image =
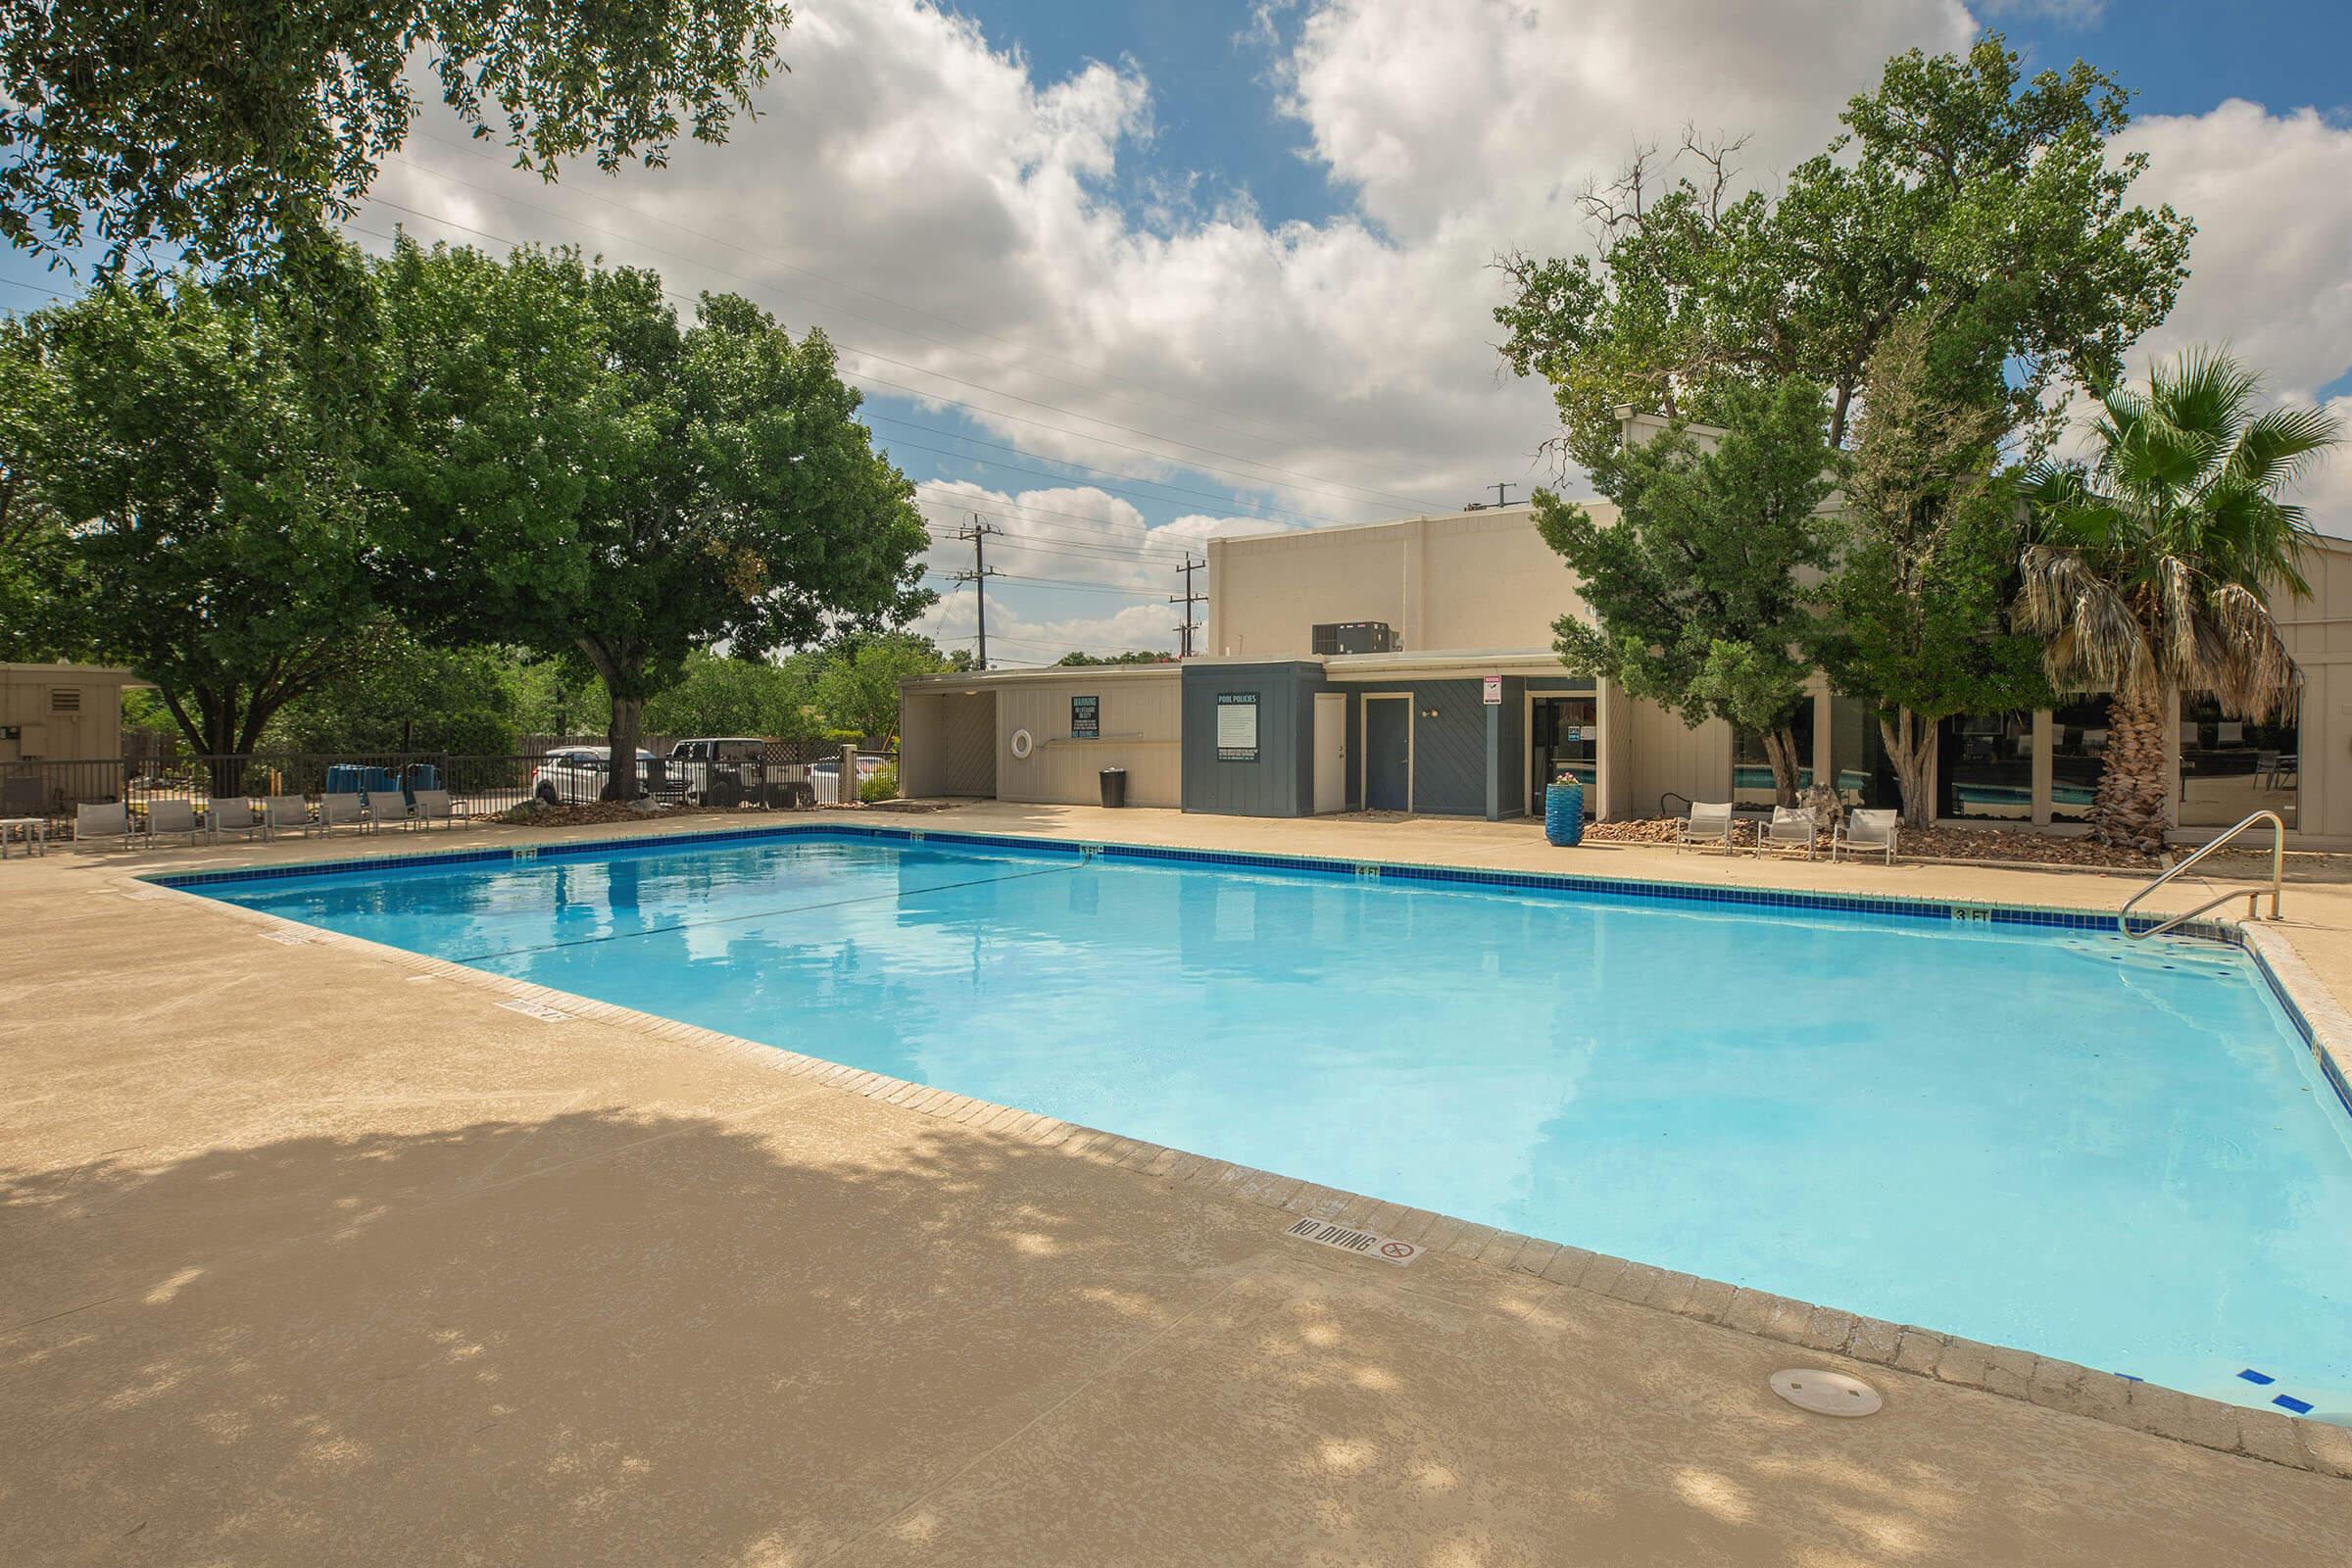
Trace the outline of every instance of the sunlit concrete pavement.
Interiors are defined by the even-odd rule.
[[[1287,1241],[1274,1214],[785,1076],[749,1057],[586,1018],[551,1026],[353,946],[288,946],[192,900],[124,897],[126,869],[442,846],[386,840],[22,860],[0,865],[0,1563],[839,1563],[2339,1564],[2352,1558],[2352,1485],[1874,1367],[1887,1410],[1854,1423],[1803,1416],[1764,1390],[1789,1348],[1441,1253],[1399,1271]],[[1549,852],[1531,831],[1438,823],[1246,823],[1166,813],[983,808],[933,816],[1004,830],[1593,869],[2077,904],[2120,904],[2130,881],[2073,876],[1696,860],[1649,852]],[[2346,893],[2290,889],[2292,935],[2340,990]]]

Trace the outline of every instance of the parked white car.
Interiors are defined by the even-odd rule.
[[[814,801],[819,804],[837,804],[841,802],[838,757],[815,762],[809,769],[809,779]],[[889,758],[877,754],[859,753],[857,760],[857,784],[858,788],[889,765]]]
[[[548,754],[532,774],[530,785],[533,796],[547,805],[587,805],[602,800],[611,776],[610,747],[566,747]],[[641,787],[648,794],[658,793],[650,783],[650,766],[658,762],[651,752],[640,749],[638,754]]]
[[[668,779],[683,791],[689,804],[731,807],[753,798],[767,780],[762,764],[767,751],[764,740],[752,737],[690,738],[676,742],[668,760]]]

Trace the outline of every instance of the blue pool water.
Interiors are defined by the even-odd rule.
[[[1076,858],[1042,851],[793,837],[205,885],[199,891],[306,922],[1073,1121],[1681,1270],[2047,1353],[2248,1405],[2287,1393],[2328,1419],[2352,1415],[2352,1123],[2243,956],[2211,944],[2042,929]]]

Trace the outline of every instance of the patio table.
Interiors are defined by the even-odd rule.
[[[10,840],[21,829],[29,855],[46,855],[47,817],[41,816],[0,817],[0,859],[7,858]]]

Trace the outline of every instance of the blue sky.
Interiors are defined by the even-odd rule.
[[[1279,4],[975,0],[947,13],[914,0],[801,0],[785,51],[792,66],[728,148],[682,147],[670,168],[541,185],[460,142],[437,113],[383,174],[353,237],[376,250],[393,226],[461,243],[565,242],[661,270],[674,292],[734,288],[798,327],[823,326],[942,536],[978,510],[1009,533],[991,553],[1007,574],[990,594],[992,654],[1041,662],[1069,648],[1172,647],[1177,564],[1216,533],[1371,519],[1458,505],[1493,483],[1564,482],[1539,449],[1554,423],[1542,389],[1498,375],[1491,346],[1498,252],[1573,250],[1586,242],[1573,192],[1642,141],[1672,143],[1682,124],[1752,135],[1747,170],[1764,183],[1828,138],[1837,108],[1901,47],[1960,48],[1970,24],[1947,0],[1295,0]],[[2089,58],[2138,91],[2129,144],[2152,159],[2143,196],[2173,201],[2200,222],[2191,286],[2145,353],[2227,340],[2267,370],[2284,398],[2352,394],[2352,8],[2304,3],[2229,7],[2058,3],[1979,12],[2037,67]],[[2334,531],[2352,531],[2352,463],[2314,477],[2312,503]],[[56,283],[24,258],[0,255],[0,296],[33,305]],[[924,622],[945,640],[971,638],[971,592],[961,590]],[[969,557],[951,539],[934,554],[943,574]]]
[[[999,46],[1018,47],[1045,75],[1064,75],[1091,61],[1136,60],[1149,73],[1154,89],[1155,143],[1133,170],[1175,180],[1197,175],[1206,196],[1247,190],[1270,220],[1321,220],[1346,210],[1349,199],[1307,155],[1310,141],[1299,122],[1282,114],[1268,91],[1282,43],[1296,39],[1303,7],[1266,9],[1251,4],[1145,0],[1107,5],[1081,0],[969,0],[956,8],[978,20]],[[1980,12],[1980,20],[2004,33],[2033,69],[2061,68],[2084,58],[2135,90],[2135,113],[2202,114],[2229,97],[2247,98],[2275,109],[2314,107],[2343,124],[2352,109],[2352,6],[2299,0],[2295,3],[2218,5],[2163,3],[2026,6]]]

